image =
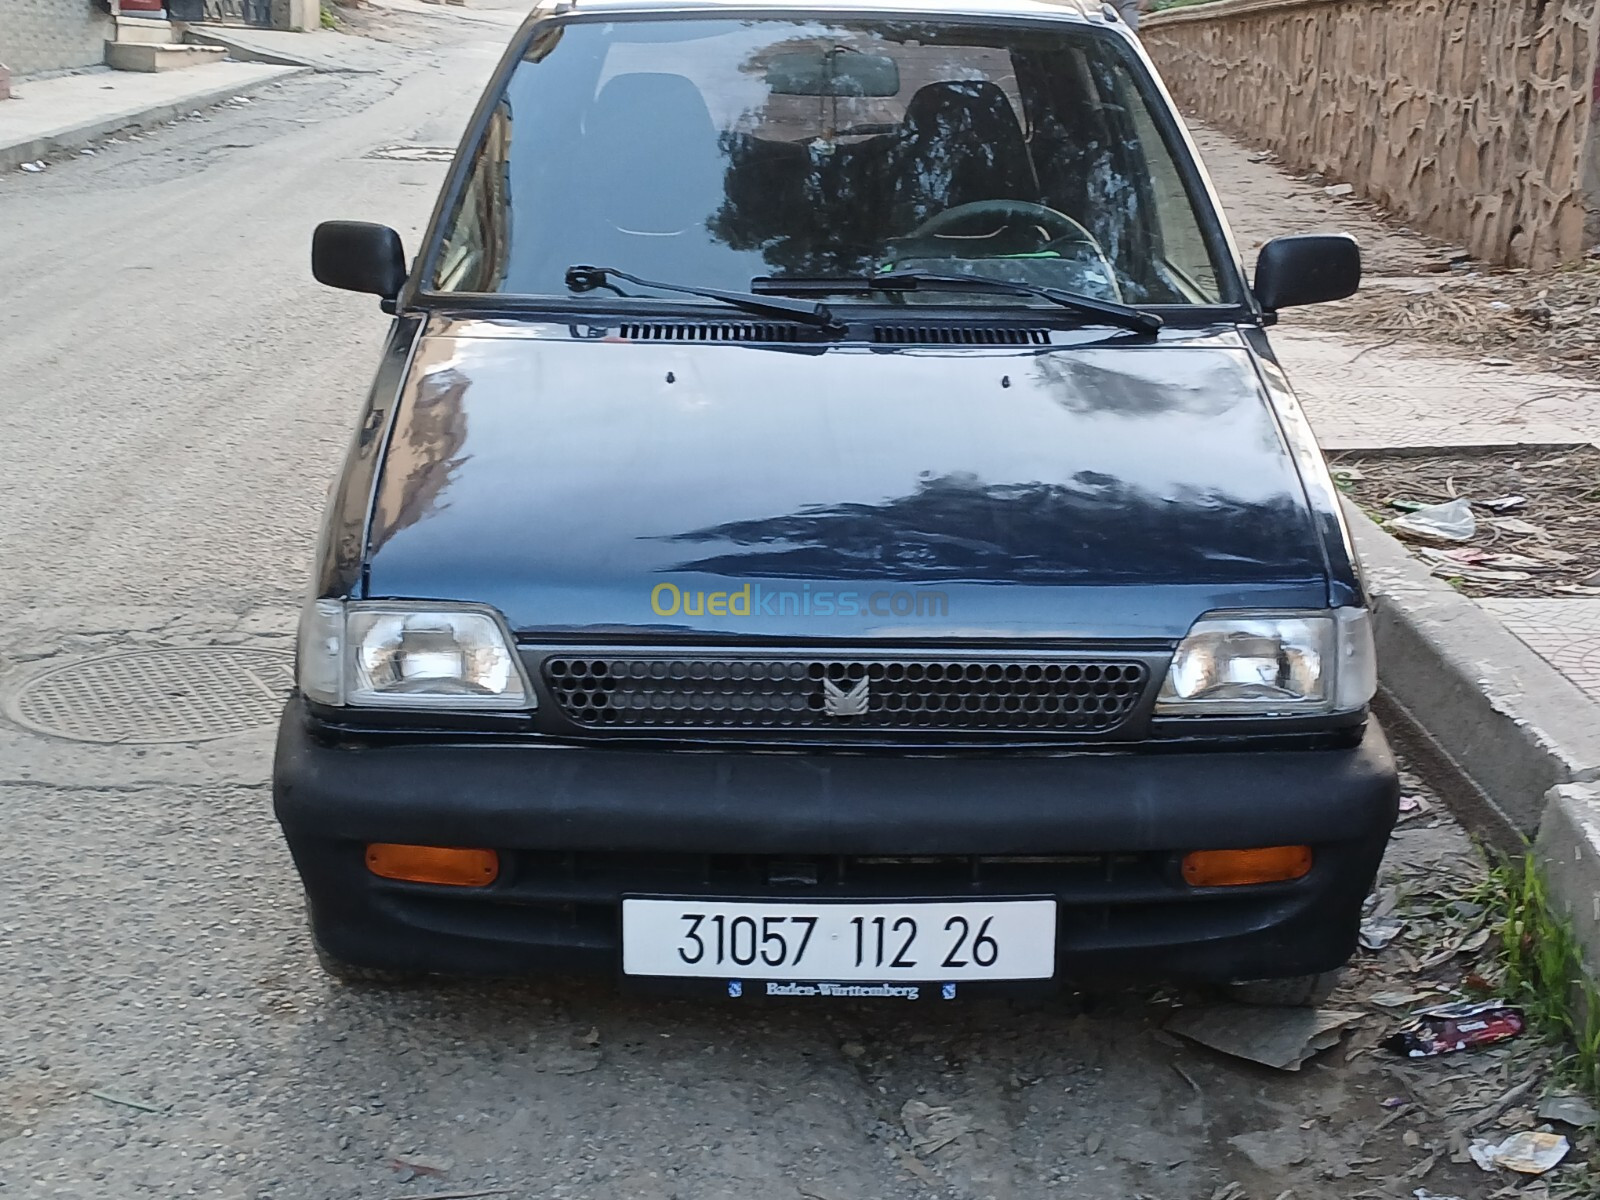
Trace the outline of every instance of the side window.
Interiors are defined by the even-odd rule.
[[[1143,100],[1132,87],[1124,87],[1122,99],[1136,132],[1149,173],[1156,225],[1154,250],[1165,265],[1182,276],[1200,294],[1193,299],[1214,300],[1220,293],[1214,267],[1196,220],[1194,210],[1178,170]]]
[[[493,293],[500,289],[505,273],[508,236],[508,193],[506,177],[510,123],[504,106],[493,115],[468,180],[442,242],[434,284],[437,291]]]

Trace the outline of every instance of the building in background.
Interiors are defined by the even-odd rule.
[[[117,69],[140,72],[163,71],[218,62],[228,54],[226,46],[214,44],[216,27],[227,26],[303,31],[317,29],[321,18],[319,0],[0,0],[0,101],[8,97],[10,80],[106,65]]]
[[[115,25],[106,5],[96,0],[0,0],[0,60],[15,78],[97,65],[105,61],[105,42],[115,36]]]

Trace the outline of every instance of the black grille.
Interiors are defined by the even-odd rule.
[[[995,327],[948,325],[907,326],[903,325],[881,325],[873,328],[873,342],[881,344],[958,345],[1050,345],[1048,330]]]
[[[748,342],[794,342],[800,340],[800,330],[797,326],[774,323],[723,322],[719,323],[630,323],[621,325],[619,332],[623,339],[635,341]]]
[[[1116,729],[1138,705],[1150,676],[1143,661],[1077,658],[984,658],[918,657],[830,658],[652,654],[573,654],[547,657],[542,675],[563,715],[582,727],[638,728],[987,731],[1095,734]]]

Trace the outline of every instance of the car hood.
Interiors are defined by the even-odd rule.
[[[567,328],[459,320],[437,324],[419,341],[383,461],[368,534],[367,596],[464,600],[496,606],[519,634],[585,637],[677,635],[804,639],[1178,638],[1199,613],[1218,608],[1325,606],[1328,574],[1304,489],[1250,352],[1235,332],[1147,340],[1097,334],[1073,345],[970,349],[708,345],[575,338]]]

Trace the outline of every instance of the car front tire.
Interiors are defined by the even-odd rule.
[[[1327,1000],[1337,985],[1341,972],[1336,970],[1314,974],[1274,979],[1242,981],[1229,984],[1226,989],[1229,997],[1241,1003],[1269,1007],[1316,1007]]]

